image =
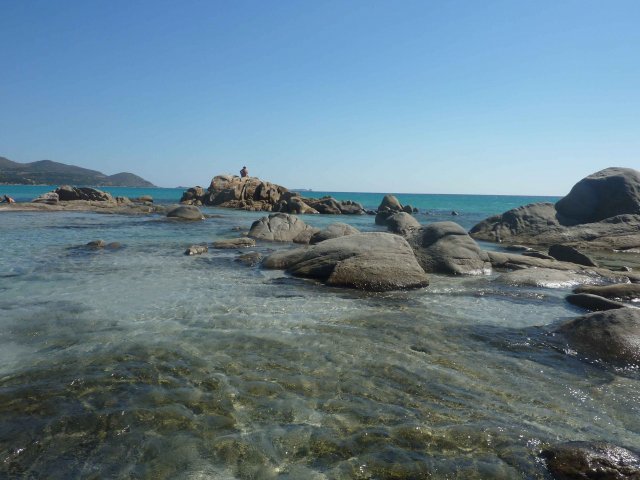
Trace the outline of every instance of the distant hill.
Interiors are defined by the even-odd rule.
[[[29,163],[20,163],[12,161],[4,157],[0,157],[0,184],[37,184],[56,185],[69,184],[73,185],[104,186],[145,187],[154,187],[154,185],[140,177],[131,173],[124,172],[109,176],[97,171],[47,160],[43,160]]]

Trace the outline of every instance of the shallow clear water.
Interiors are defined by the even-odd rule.
[[[196,258],[182,255],[188,245],[235,237],[261,214],[206,209],[217,216],[195,224],[173,223],[161,217],[137,217],[64,212],[0,214],[0,400],[0,478],[244,478],[356,479],[425,478],[549,478],[535,455],[547,444],[567,440],[605,440],[630,447],[640,447],[640,381],[636,372],[618,372],[579,361],[547,333],[551,326],[579,312],[564,302],[565,290],[515,289],[492,282],[493,277],[471,278],[432,276],[431,286],[416,291],[375,294],[331,288],[236,262],[237,251],[215,250]],[[363,230],[376,230],[372,217],[304,217],[316,227],[344,220]],[[81,247],[97,238],[122,243],[122,249],[93,251]],[[289,246],[265,243],[252,250],[264,253]],[[465,211],[456,220],[475,222],[479,214]],[[424,223],[446,214],[418,217]]]

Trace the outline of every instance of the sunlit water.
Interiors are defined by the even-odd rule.
[[[216,216],[196,224],[171,222],[161,217],[116,216],[85,213],[1,213],[0,223],[0,478],[288,479],[549,478],[536,454],[547,444],[569,440],[605,440],[633,448],[640,446],[640,384],[638,374],[581,362],[547,332],[557,323],[580,313],[564,302],[565,290],[515,289],[492,282],[493,277],[466,278],[431,275],[431,286],[415,291],[376,294],[331,288],[236,262],[237,251],[217,250],[193,258],[181,254],[188,245],[235,237],[262,214],[209,209]],[[364,230],[377,230],[372,217],[306,217],[307,222],[321,227],[339,219]],[[93,251],[79,247],[96,238],[122,243],[122,249]],[[455,219],[467,227],[479,220],[478,214],[463,212]],[[263,253],[288,246],[263,243],[251,250]],[[417,216],[422,223],[448,217],[442,213]]]

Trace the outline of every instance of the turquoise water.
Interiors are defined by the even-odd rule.
[[[211,209],[213,216],[200,223],[174,223],[161,216],[126,216],[71,212],[0,212],[0,414],[0,478],[287,479],[549,479],[536,454],[547,444],[572,440],[604,440],[634,448],[640,447],[640,380],[636,372],[617,371],[579,361],[547,333],[555,324],[580,313],[564,301],[567,290],[517,289],[494,282],[496,275],[468,278],[431,275],[431,286],[415,291],[374,294],[332,288],[235,262],[238,252],[212,249],[203,256],[183,256],[186,246],[239,236],[261,213]],[[422,223],[447,217],[449,209],[461,210],[455,220],[467,224],[513,205],[519,197],[423,196],[410,201],[420,208],[437,211],[418,215]],[[304,216],[305,221],[319,227],[334,221],[350,222],[365,231],[378,230],[371,216]],[[98,238],[123,245],[115,250],[86,250],[84,244]],[[265,254],[289,246],[263,242],[252,250]],[[362,194],[375,204],[382,195]]]

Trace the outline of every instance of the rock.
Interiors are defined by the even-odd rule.
[[[569,442],[553,446],[542,451],[540,456],[546,460],[547,467],[556,480],[577,480],[581,479],[588,480],[618,480],[631,479],[636,480],[640,479],[640,458],[638,454],[626,449],[612,444],[601,442]]]
[[[310,247],[272,254],[264,260],[263,266],[267,268],[281,268],[295,276],[318,279],[329,285],[347,287],[375,291],[416,288],[428,285],[428,277],[418,263],[413,252],[405,239],[397,235],[386,233],[377,232],[373,233],[359,233],[326,240]]]
[[[414,251],[419,263],[427,273],[443,273],[473,275],[483,274],[491,272],[491,266],[487,253],[481,250],[476,243],[461,226],[453,222],[436,222],[413,231],[407,239]]]
[[[111,242],[105,245],[105,249],[114,250],[118,250],[122,248],[122,244],[119,242]]]
[[[451,214],[453,216],[459,216],[459,213],[456,211],[452,211]]]
[[[528,252],[535,251],[531,248],[526,246],[520,245],[509,245],[504,247],[506,251],[523,252]]]
[[[402,211],[408,214],[412,214],[414,210],[414,208],[410,205],[404,205],[402,209]]]
[[[579,293],[575,294],[571,294],[566,297],[566,300],[573,305],[592,311],[603,311],[625,307],[625,304],[596,295],[585,293]]]
[[[333,238],[337,238],[348,235],[359,233],[359,230],[352,226],[341,222],[333,223],[324,229],[314,233],[311,237],[308,243],[312,244],[316,244],[325,240]]]
[[[193,206],[182,205],[169,210],[166,215],[169,218],[173,218],[183,220],[189,220],[193,221],[198,220],[202,220],[205,218],[197,207]]]
[[[515,286],[526,287],[557,288],[568,288],[585,283],[594,281],[593,277],[573,271],[559,270],[546,268],[532,267],[501,274],[495,281],[503,284]]]
[[[47,192],[32,200],[33,204],[34,203],[57,204],[59,200],[59,197],[57,193],[53,192]]]
[[[252,247],[256,245],[256,241],[252,238],[242,237],[240,238],[231,239],[225,240],[217,241],[213,243],[213,247],[219,249],[224,249],[245,248]]]
[[[640,309],[626,307],[602,312],[591,313],[572,320],[560,326],[555,332],[563,335],[568,341],[570,346],[580,354],[592,360],[602,360],[608,363],[621,366],[640,366]]]
[[[87,243],[86,246],[90,248],[100,249],[105,247],[106,246],[106,242],[104,240],[98,239],[100,240],[94,240]]]
[[[573,247],[559,244],[555,244],[550,246],[548,251],[550,256],[558,260],[574,263],[587,266],[599,266],[593,260]]]
[[[395,196],[390,194],[386,194],[383,198],[378,208],[378,211],[383,211],[383,210],[387,211],[398,212],[403,211],[403,206]]]
[[[190,188],[184,192],[180,200],[180,203],[191,205],[201,201],[205,194],[205,189],[199,186],[194,187]]]
[[[132,203],[132,202],[128,197],[124,196],[118,196],[114,198],[119,205],[128,205]]]
[[[420,228],[421,226],[419,222],[411,215],[403,211],[403,212],[394,213],[386,218],[385,224],[387,225],[387,229],[392,233],[403,235],[407,235],[412,231]]]
[[[549,246],[555,244],[570,245],[578,248],[628,250],[640,247],[640,172],[631,169],[619,168],[609,168],[591,175],[577,183],[568,195],[555,204],[547,203],[539,203],[520,207],[487,219],[474,226],[470,232],[471,236],[481,240]]]
[[[330,197],[323,197],[319,199],[304,198],[305,203],[322,214],[364,214],[365,211],[361,204],[351,201],[339,201]]]
[[[557,212],[580,223],[594,223],[612,217],[625,214],[640,214],[640,172],[629,168],[610,167],[592,174],[576,183],[567,196],[559,200],[556,204]]]
[[[249,233],[250,237],[260,240],[284,242],[291,242],[305,232],[309,233],[309,237],[317,231],[296,216],[283,213],[270,214],[268,217],[263,217],[252,224]]]
[[[111,194],[95,189],[87,187],[73,187],[68,185],[64,185],[57,188],[53,193],[57,194],[60,201],[78,201],[76,200],[94,201],[115,202],[115,201]]]
[[[261,262],[262,258],[262,254],[258,252],[251,252],[244,254],[240,255],[234,260],[237,262],[243,263],[244,265],[252,267],[257,265]]]
[[[185,255],[193,256],[194,255],[199,255],[208,252],[208,248],[207,245],[193,245],[189,247],[185,250]]]
[[[530,250],[523,252],[522,255],[532,257],[549,260],[555,260],[555,258],[554,257],[544,253],[530,249]]]
[[[153,197],[150,195],[143,195],[133,199],[131,200],[138,203],[153,203]]]
[[[304,202],[301,198],[297,197],[292,197],[286,204],[286,212],[294,214],[318,214],[319,211],[311,207]]]
[[[605,285],[607,286],[584,285],[574,289],[574,293],[584,293],[598,295],[607,298],[631,301],[636,300],[640,300],[640,284],[628,283],[621,283],[623,284]]]

